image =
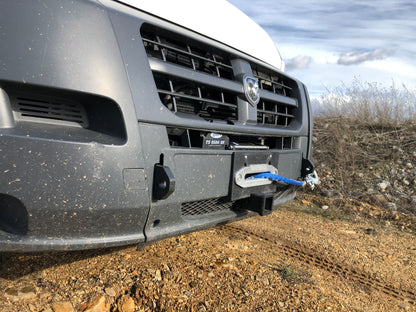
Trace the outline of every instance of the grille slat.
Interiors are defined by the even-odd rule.
[[[297,99],[283,96],[279,94],[274,93],[262,90],[260,93],[261,99],[267,102],[273,102],[279,104],[274,106],[278,107],[283,107],[287,106],[298,107],[298,103]]]
[[[163,61],[151,58],[149,58],[149,63],[152,70],[154,74],[163,74],[169,76],[180,78],[190,81],[203,84],[236,94],[241,94],[243,90],[241,83],[222,78],[215,77],[210,75],[206,73],[195,71],[179,66],[175,64],[165,63]],[[278,96],[272,94],[270,95],[274,98]],[[292,101],[294,106],[297,102]]]
[[[279,116],[292,118],[295,116],[291,114],[280,113],[271,111],[262,110],[258,110],[259,114],[260,113],[266,114],[274,116]]]
[[[223,101],[218,101],[212,100],[208,98],[205,98],[201,96],[192,96],[183,94],[176,92],[172,92],[159,89],[158,88],[158,92],[162,94],[169,95],[171,95],[177,98],[180,98],[192,100],[201,101],[205,103],[210,103],[224,106],[232,108],[236,108],[238,106],[235,104],[226,103]]]

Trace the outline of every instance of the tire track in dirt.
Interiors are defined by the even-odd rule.
[[[361,271],[341,265],[323,257],[310,249],[304,246],[273,237],[269,235],[256,233],[252,231],[235,226],[226,225],[221,227],[223,228],[230,229],[253,237],[259,240],[262,240],[272,245],[277,245],[284,254],[284,255],[313,266],[327,271],[331,274],[341,277],[349,281],[355,282],[365,287],[370,290],[374,290],[379,291],[395,299],[406,301],[412,305],[416,303],[416,292],[407,289],[399,288],[388,284],[382,281],[370,273]]]

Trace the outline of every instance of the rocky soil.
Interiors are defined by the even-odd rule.
[[[270,216],[253,218],[208,230],[165,240],[138,250],[133,246],[101,250],[39,254],[0,254],[0,311],[62,312],[93,311],[115,312],[154,311],[416,311],[416,262],[414,201],[416,156],[413,152],[416,142],[416,125],[403,125],[387,129],[353,124],[339,118],[316,121],[315,161],[323,183],[313,191],[299,193],[297,199],[281,207]]]
[[[379,220],[389,220],[402,227],[409,228],[416,232],[416,123],[401,123],[393,125],[383,125],[359,123],[353,120],[342,118],[323,118],[315,121],[314,156],[321,179],[321,184],[313,194],[322,196],[327,199],[319,199],[316,203],[321,204],[326,201],[331,203],[347,213],[360,213]]]

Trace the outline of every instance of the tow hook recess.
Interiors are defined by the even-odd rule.
[[[161,164],[155,164],[154,168],[153,185],[153,199],[158,200],[162,200],[168,197],[174,192],[175,188],[176,181],[174,176],[170,168]]]
[[[258,213],[262,216],[264,216],[268,215],[272,212],[273,204],[273,193],[267,193],[265,194],[251,194],[249,200],[247,209]]]

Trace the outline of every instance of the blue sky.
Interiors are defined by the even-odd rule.
[[[286,72],[304,82],[308,87],[311,97],[316,98],[327,91],[343,85],[350,85],[355,78],[365,82],[376,82],[385,87],[391,86],[393,81],[397,85],[405,84],[408,89],[416,89],[416,2],[412,0],[358,0],[342,1],[316,0],[227,0],[245,13],[266,30],[275,42],[286,64]]]

